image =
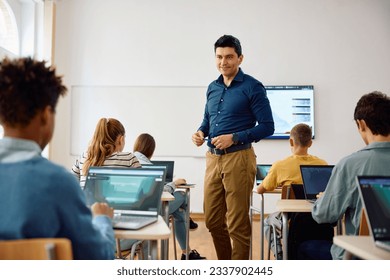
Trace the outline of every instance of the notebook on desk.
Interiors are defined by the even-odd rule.
[[[324,192],[332,172],[334,165],[301,165],[300,167],[303,184],[303,188],[306,200],[313,202],[317,199],[316,197],[320,192]]]
[[[376,246],[386,250],[390,251],[390,176],[358,176],[357,178],[359,186],[359,194],[365,211],[370,233]]]
[[[256,181],[256,185],[257,185],[261,184],[264,179],[268,173],[272,165],[270,164],[257,164]]]
[[[165,178],[165,169],[121,168],[91,167],[88,172],[84,191],[86,195],[87,205],[90,206],[96,202],[104,202],[114,209],[113,227],[124,229],[139,229],[157,221],[161,203],[161,196],[163,189],[163,185]]]

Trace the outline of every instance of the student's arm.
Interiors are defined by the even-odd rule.
[[[55,187],[56,189],[51,198],[57,201],[53,206],[57,219],[57,225],[59,228],[57,235],[65,237],[70,239],[72,243],[73,254],[75,259],[84,259],[88,260],[97,259],[114,259],[115,242],[114,233],[110,216],[110,211],[105,206],[101,206],[93,210],[97,216],[93,217],[91,211],[86,205],[85,195],[80,188],[78,183],[70,174],[65,174],[63,178],[59,178],[59,182]]]
[[[316,201],[313,206],[312,215],[313,219],[318,223],[335,223],[343,216],[347,209],[350,204],[350,200],[353,199],[353,195],[350,192],[350,188],[346,186],[353,186],[354,182],[348,182],[348,178],[352,177],[347,175],[347,171],[340,167],[336,165],[333,170],[333,171],[326,188],[322,195]]]
[[[258,184],[257,191],[257,193],[262,194],[266,192],[267,191],[264,187],[262,182],[259,186]]]

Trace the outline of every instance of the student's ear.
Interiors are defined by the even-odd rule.
[[[312,145],[312,140],[310,140],[307,147],[310,148]]]
[[[289,142],[291,147],[295,146],[294,145],[294,140],[291,138],[289,138]]]
[[[367,128],[367,125],[364,120],[358,120],[360,119],[356,120],[357,126],[358,126],[358,130],[362,131],[360,132],[365,132]]]
[[[50,118],[52,113],[52,109],[50,105],[46,106],[40,113],[40,117],[41,123],[44,127],[47,124]]]

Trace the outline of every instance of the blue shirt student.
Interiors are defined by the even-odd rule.
[[[35,141],[5,137],[0,140],[0,240],[35,238],[65,237],[71,240],[74,259],[114,259],[114,253],[115,243],[111,220],[108,216],[100,215],[93,218],[90,210],[86,205],[85,197],[77,181],[71,173],[41,156],[41,149]]]
[[[240,68],[229,87],[225,87],[222,75],[216,80],[209,85],[207,92],[207,101],[203,121],[199,129],[209,136],[209,139],[219,135],[235,133],[238,134],[238,143],[241,144],[256,142],[274,133],[274,124],[271,110],[269,105],[269,101],[266,95],[266,91],[263,84],[249,75],[245,74]],[[214,147],[209,140],[208,147]]]

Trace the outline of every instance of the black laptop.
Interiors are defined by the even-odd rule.
[[[370,232],[376,246],[386,250],[390,251],[390,176],[358,176],[357,178],[359,185],[359,193],[362,200],[363,207],[365,211]]]
[[[309,201],[313,202],[317,199],[316,197],[320,192],[324,192],[332,172],[334,165],[301,165],[300,167],[303,183],[303,187],[305,195],[305,199],[309,200]]]
[[[169,183],[173,181],[174,173],[174,161],[167,161],[158,160],[154,161],[151,161],[153,165],[158,166],[165,166],[166,168],[166,183]]]
[[[257,185],[261,184],[264,179],[268,173],[272,165],[270,164],[257,164],[256,182],[256,186]]]

